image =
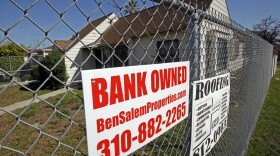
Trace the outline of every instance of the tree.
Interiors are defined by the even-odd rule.
[[[274,43],[278,40],[279,40],[280,36],[280,21],[278,19],[271,16],[268,17],[263,19],[262,19],[260,23],[254,25],[253,28],[253,29],[259,36],[268,41],[268,42],[273,44]]]
[[[26,49],[24,45],[21,45],[21,47],[13,43],[9,43],[11,42],[7,43],[6,43],[0,46],[0,68],[1,68],[6,71],[12,72],[18,69],[24,62],[24,57],[27,53],[23,50]],[[22,57],[17,57],[20,56]]]
[[[135,13],[139,11],[138,4],[136,0],[128,0],[126,5],[123,7],[125,8],[124,13],[125,15],[129,15]]]
[[[9,43],[11,42],[7,43],[3,45],[0,46],[0,57],[7,56],[25,56],[25,54],[27,54],[24,50],[23,48],[26,48],[22,45],[21,44],[22,48],[19,46],[13,43]]]

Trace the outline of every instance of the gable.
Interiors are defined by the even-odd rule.
[[[213,0],[210,6],[211,9],[214,9],[214,11],[219,11],[217,12],[221,13],[227,17],[231,17],[230,16],[228,9],[227,0]]]

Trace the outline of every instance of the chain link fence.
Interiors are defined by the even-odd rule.
[[[242,155],[246,154],[247,147],[263,104],[272,74],[273,47],[268,43],[237,23],[230,19],[227,9],[217,9],[215,1],[204,0],[196,3],[192,0],[178,1],[159,0],[151,1],[146,0],[130,1],[101,0],[87,1],[78,0],[63,2],[47,0],[23,1],[7,0],[1,5],[16,13],[8,17],[2,8],[0,14],[9,22],[0,22],[0,46],[10,42],[21,47],[26,56],[17,66],[8,67],[4,65],[8,57],[0,59],[0,72],[5,85],[0,86],[0,155],[87,155],[87,144],[83,100],[83,91],[81,87],[81,70],[129,66],[183,61],[191,61],[191,82],[197,80],[208,78],[230,72],[231,76],[230,106],[228,122],[228,127],[219,142],[209,155]],[[191,125],[191,110],[188,118],[131,155],[188,155],[190,147]],[[30,32],[38,33],[39,41],[31,48],[48,48],[41,45],[50,45],[52,53],[58,53],[62,56],[51,68],[41,63],[41,59],[37,59],[31,55],[32,51],[21,46],[20,39],[24,32],[27,39]],[[21,82],[17,77],[17,73],[23,69],[31,61],[33,66],[39,66],[50,73],[48,77],[34,85]],[[61,80],[54,72],[61,62],[65,63],[68,80]],[[62,92],[44,88],[48,81],[55,81],[63,86]],[[50,95],[46,98],[45,93]],[[28,33],[27,27],[31,29]]]

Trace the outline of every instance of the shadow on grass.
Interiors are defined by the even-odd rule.
[[[25,87],[20,87],[20,90],[25,91],[29,91],[29,90],[25,88],[26,87],[30,89],[32,90],[36,90],[40,87],[41,83],[42,82],[32,82],[26,85],[24,85]],[[43,88],[43,86],[41,90],[45,90]]]

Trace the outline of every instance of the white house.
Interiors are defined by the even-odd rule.
[[[161,4],[121,18],[119,18],[113,13],[91,22],[79,32],[77,36],[71,38],[70,40],[64,41],[59,40],[55,41],[54,51],[64,51],[67,57],[65,61],[69,78],[68,81],[81,80],[80,70],[94,69],[108,67],[130,66],[135,65],[179,61],[180,59],[187,60],[190,54],[189,35],[189,22],[191,17],[184,12],[178,9]],[[221,49],[228,49],[229,44],[233,39],[233,35],[232,31],[228,29],[205,20],[199,20],[200,28],[200,34],[206,34],[200,36],[200,53],[206,57],[213,58],[212,62],[203,61],[205,58],[201,57],[201,65],[204,70],[201,71],[201,76],[206,78],[208,73],[218,73],[230,64],[229,57],[225,56],[229,52]],[[216,10],[225,17],[229,17],[229,14],[226,0],[203,0],[196,4],[194,0],[185,0],[186,3],[203,8],[204,11]],[[242,45],[239,45],[239,51],[242,51]],[[242,53],[239,53],[240,57],[242,57]],[[219,60],[223,56],[223,60]]]

